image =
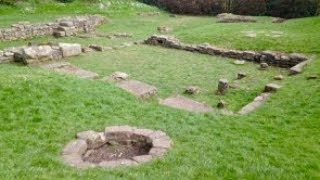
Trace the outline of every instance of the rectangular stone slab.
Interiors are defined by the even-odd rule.
[[[95,79],[99,77],[100,76],[96,73],[84,70],[77,67],[69,63],[65,62],[54,62],[56,63],[51,63],[43,66],[43,67],[59,72],[67,74],[70,74],[75,75],[79,77],[84,78]]]
[[[123,89],[133,94],[138,97],[145,99],[149,98],[155,95],[156,95],[157,91],[156,87],[152,86],[142,82],[135,80],[124,80],[126,81],[121,81],[117,83],[118,86]]]
[[[163,100],[162,101],[161,99],[160,104],[170,107],[184,110],[194,112],[208,113],[213,111],[213,108],[203,103],[198,102],[188,98],[179,95],[175,95]]]
[[[258,96],[251,102],[242,108],[238,113],[242,115],[247,114],[253,111],[257,108],[259,107],[266,102],[266,101],[271,95],[271,93],[263,93]]]

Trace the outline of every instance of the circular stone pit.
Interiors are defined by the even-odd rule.
[[[97,167],[112,168],[120,166],[129,166],[138,165],[152,160],[153,159],[163,157],[167,152],[171,146],[172,142],[170,138],[162,131],[156,131],[148,129],[140,129],[135,127],[125,126],[114,126],[110,127],[106,127],[104,132],[96,132],[91,130],[78,133],[77,135],[77,139],[72,141],[65,146],[62,156],[63,161],[74,167],[83,168]]]

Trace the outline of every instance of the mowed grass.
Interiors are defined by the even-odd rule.
[[[211,106],[215,107],[220,99],[230,103],[229,109],[238,110],[243,106],[253,100],[255,96],[261,93],[266,84],[274,81],[273,78],[276,75],[283,74],[284,76],[288,73],[286,69],[276,68],[271,68],[265,71],[261,71],[258,64],[248,63],[241,65],[234,64],[234,60],[215,56],[197,54],[184,51],[180,51],[158,47],[144,46],[134,46],[132,47],[118,50],[114,50],[102,53],[91,53],[70,59],[70,62],[84,69],[96,72],[102,76],[108,76],[116,71],[121,71],[130,74],[131,79],[136,79],[147,83],[156,86],[158,89],[159,98],[163,99],[172,95],[179,94],[184,95],[184,90],[189,86],[196,86],[200,87],[202,92],[198,95],[189,97],[199,101],[207,103]],[[228,79],[231,85],[235,85],[240,87],[234,89],[230,89],[226,96],[219,96],[215,94],[218,84],[219,79]],[[237,80],[237,73],[242,72],[247,73],[248,77],[241,80]]]
[[[104,12],[97,12],[110,17],[110,23],[100,27],[98,31],[107,33],[126,32],[133,33],[135,37],[127,39],[82,39],[73,37],[64,39],[42,38],[31,39],[36,42],[76,42],[84,44],[96,43],[112,46],[123,42],[145,39],[156,32],[156,27],[162,25],[174,28],[171,34],[189,43],[201,43],[206,42],[223,47],[242,49],[264,50],[268,49],[311,54],[316,54],[317,58],[311,63],[301,75],[288,77],[282,82],[283,88],[271,97],[266,104],[248,116],[225,116],[218,113],[198,114],[172,109],[158,105],[156,101],[146,102],[140,100],[111,84],[101,81],[80,79],[72,76],[59,74],[38,68],[25,67],[11,64],[0,64],[0,179],[318,179],[320,175],[320,121],[320,79],[310,80],[305,79],[311,75],[319,75],[320,64],[319,57],[319,17],[291,20],[283,24],[271,24],[271,18],[261,17],[258,24],[217,24],[214,17],[202,17],[180,16],[174,19],[166,14],[155,17],[141,17],[134,15],[140,11],[157,11],[153,8],[136,6],[126,3],[113,6]],[[157,86],[159,90],[159,97],[163,98],[172,93],[182,93],[184,87],[192,83],[208,90],[201,95],[192,98],[215,105],[218,97],[211,93],[216,87],[218,78],[225,76],[233,80],[239,70],[246,70],[250,76],[240,86],[249,89],[233,90],[225,97],[234,111],[254,97],[261,89],[266,82],[272,81],[272,75],[284,72],[276,68],[265,72],[256,70],[257,65],[248,63],[242,66],[236,66],[228,59],[173,50],[157,47],[135,46],[129,48],[101,53],[93,53],[70,59],[72,63],[105,76],[117,70],[127,71],[134,79],[142,80]],[[108,170],[100,169],[79,170],[66,165],[59,159],[63,146],[73,138],[77,132],[90,129],[103,131],[104,127],[113,125],[129,125],[166,131],[175,144],[166,157],[138,167]],[[10,9],[3,12],[0,17],[0,26],[4,27],[21,20],[28,20],[35,22],[46,20],[45,17],[56,17],[74,13],[90,13],[98,9],[84,6],[80,3],[56,8],[51,5],[40,6],[34,14],[27,13],[23,14],[20,10]],[[0,42],[0,48],[26,44],[30,40]],[[284,32],[284,37],[273,39],[263,34],[279,30]],[[258,31],[258,37],[254,39],[244,37],[243,31]]]

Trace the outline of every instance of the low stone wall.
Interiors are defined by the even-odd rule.
[[[44,36],[54,35],[58,37],[71,36],[79,32],[87,32],[93,30],[97,26],[102,24],[105,20],[104,16],[96,15],[82,15],[84,16],[68,17],[58,19],[54,22],[41,24],[32,24],[29,22],[21,22],[13,25],[9,28],[4,29],[0,29],[0,40],[10,40],[23,39],[35,37]]]
[[[10,62],[14,62],[21,63],[26,65],[27,64],[52,60],[58,60],[63,58],[67,58],[67,57],[79,55],[82,53],[82,49],[80,44],[58,43],[60,44],[53,44],[35,45],[16,47],[5,49],[2,51],[0,51],[0,65],[1,63]]]
[[[145,44],[152,45],[157,45],[166,47],[201,53],[205,54],[216,55],[224,57],[237,59],[241,59],[252,62],[260,63],[264,62],[269,65],[286,68],[292,67],[304,61],[309,59],[304,55],[295,53],[289,54],[279,52],[269,51],[264,51],[260,52],[254,51],[246,51],[232,50],[224,49],[212,46],[209,44],[193,45],[181,43],[178,39],[172,37],[160,35],[153,35],[148,39],[144,41]]]

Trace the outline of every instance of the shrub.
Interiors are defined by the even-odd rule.
[[[267,5],[267,15],[288,18],[303,17],[316,15],[317,8],[319,0],[268,0]]]
[[[63,3],[70,3],[76,0],[56,0]]]
[[[0,4],[14,5],[18,0],[0,0]]]
[[[226,11],[226,1],[224,0],[142,0],[143,2],[159,6],[173,13],[188,14],[218,14]]]
[[[231,4],[231,12],[235,14],[248,15],[264,15],[266,11],[266,0],[233,0]]]

